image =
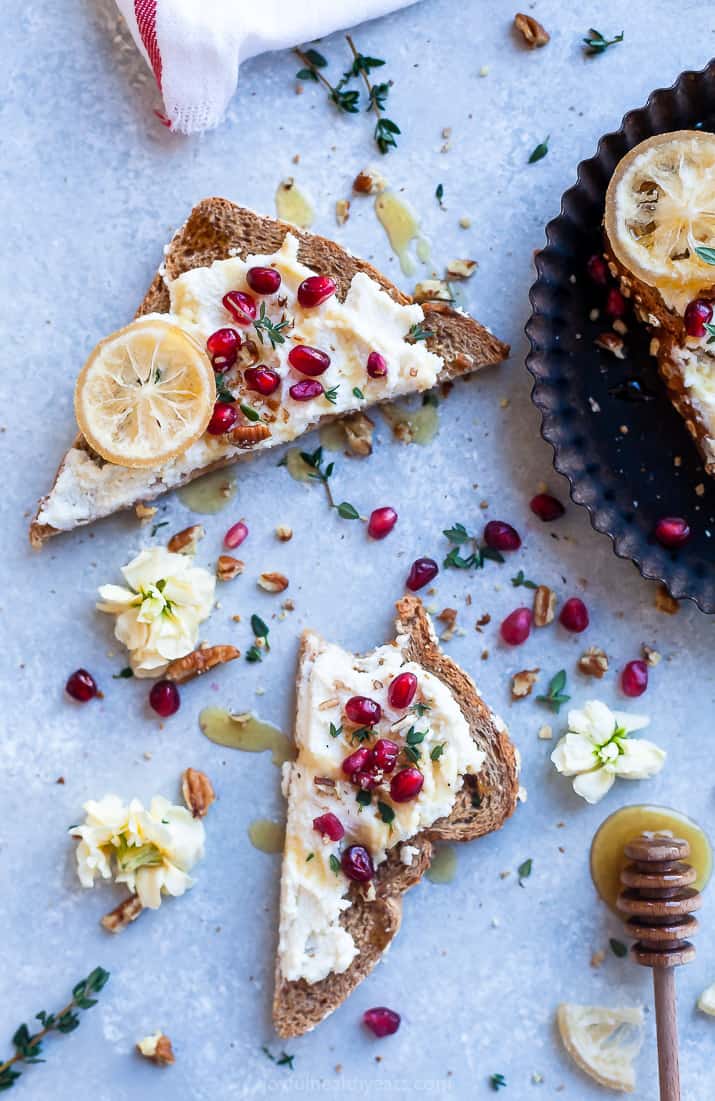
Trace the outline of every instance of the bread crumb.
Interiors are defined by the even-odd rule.
[[[459,220],[459,224],[460,228],[464,229],[468,229],[472,226],[472,221],[470,217],[466,216],[462,216]]]
[[[552,739],[553,735],[552,727],[548,724],[543,724],[538,731],[538,738],[542,740],[548,740]]]
[[[606,957],[606,952],[602,950],[598,950],[593,952],[590,962],[590,966],[597,969],[601,966],[604,961]]]
[[[483,65],[479,70],[478,75],[483,78],[488,76],[491,68],[487,65]]]

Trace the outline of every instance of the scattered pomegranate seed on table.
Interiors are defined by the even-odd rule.
[[[149,704],[156,713],[163,718],[167,718],[176,713],[180,706],[180,696],[178,688],[175,683],[167,680],[162,680],[155,683],[152,687],[149,694]]]
[[[406,582],[406,587],[411,591],[415,592],[422,588],[434,579],[439,574],[439,568],[437,564],[433,559],[426,557],[422,557],[415,560],[412,564]]]
[[[314,308],[320,305],[333,295],[336,290],[336,284],[333,279],[327,276],[316,275],[307,278],[299,285],[297,293],[298,303],[305,308]]]
[[[214,435],[220,435],[230,430],[235,424],[238,419],[238,414],[234,406],[228,403],[216,402],[212,415],[207,427],[207,433]]]
[[[703,338],[706,334],[705,325],[711,322],[713,315],[713,308],[711,303],[702,299],[695,299],[689,303],[684,312],[684,324],[686,332],[689,336],[696,338]]]
[[[520,645],[529,637],[532,623],[532,610],[524,606],[516,609],[504,619],[500,627],[500,635],[504,642],[512,646]]]
[[[344,827],[335,814],[328,812],[313,819],[313,828],[322,835],[326,836],[332,841],[336,842],[341,840],[345,833]]]
[[[665,548],[672,549],[684,545],[689,539],[691,535],[691,530],[687,521],[680,517],[663,517],[657,521],[654,530],[654,535],[657,541]]]
[[[521,538],[513,526],[503,521],[493,520],[486,524],[483,535],[484,541],[489,548],[501,551],[513,551],[521,548]]]
[[[401,1018],[399,1014],[386,1007],[380,1006],[366,1010],[363,1015],[363,1024],[377,1037],[381,1038],[396,1033],[401,1023]]]
[[[388,690],[388,701],[391,706],[397,709],[405,709],[410,706],[415,696],[418,684],[416,675],[410,672],[404,672],[397,675],[392,681]]]
[[[372,879],[375,873],[372,859],[367,849],[360,845],[353,845],[345,849],[341,858],[341,867],[347,878],[357,882],[367,882]]]
[[[567,599],[562,608],[559,617],[560,623],[568,630],[575,633],[580,633],[588,627],[590,621],[588,611],[583,601],[577,597],[572,597]]]
[[[264,296],[276,293],[281,284],[281,276],[279,272],[273,268],[256,266],[249,269],[246,275],[246,280],[250,288],[256,293]]]
[[[608,292],[605,307],[605,313],[612,319],[617,319],[621,318],[625,315],[627,307],[626,300],[618,289],[612,287]]]
[[[381,354],[373,350],[368,356],[366,368],[368,376],[375,379],[385,377],[388,372],[388,367],[387,362]]]
[[[608,279],[608,269],[605,260],[602,256],[595,254],[588,259],[586,266],[587,272],[592,281],[599,285],[606,286]]]
[[[349,698],[345,705],[345,713],[347,717],[351,722],[364,726],[372,726],[379,722],[382,715],[382,709],[378,702],[366,696],[358,696]]]
[[[71,674],[66,683],[65,690],[72,698],[79,702],[86,702],[98,695],[98,690],[96,682],[90,673],[82,667]]]
[[[559,500],[550,494],[541,493],[534,496],[530,502],[530,509],[536,516],[544,522],[551,522],[561,517],[565,513],[565,508]]]
[[[235,549],[240,546],[249,534],[249,530],[243,519],[230,527],[225,534],[223,542],[225,547],[229,549]]]
[[[322,350],[306,345],[299,344],[290,349],[288,360],[291,366],[302,373],[313,378],[323,374],[330,365],[330,357]]]
[[[621,677],[621,686],[625,695],[631,697],[637,697],[641,695],[646,691],[648,684],[648,667],[645,661],[638,659],[627,663],[622,672]]]
[[[367,528],[367,532],[370,537],[377,540],[383,539],[393,530],[398,518],[397,512],[389,506],[376,509],[370,515]]]
[[[222,302],[225,308],[239,325],[246,327],[250,325],[255,319],[257,315],[257,309],[255,301],[251,295],[241,291],[230,291],[223,297]]]
[[[292,385],[289,390],[290,395],[294,400],[302,402],[312,400],[322,395],[324,391],[322,384],[316,379],[306,378]]]
[[[400,771],[392,777],[390,785],[390,794],[393,801],[400,803],[407,802],[417,797],[424,784],[424,774],[417,768],[411,766]]]
[[[265,396],[269,396],[280,386],[281,378],[278,372],[274,369],[264,365],[247,368],[244,374],[244,378],[250,390],[261,394]]]

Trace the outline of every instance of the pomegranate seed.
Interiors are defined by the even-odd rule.
[[[349,879],[359,882],[366,882],[372,879],[374,875],[374,868],[371,856],[367,849],[360,845],[351,845],[342,853],[341,864],[343,872]]]
[[[332,841],[336,842],[341,840],[345,833],[344,827],[338,818],[332,812],[328,812],[313,819],[313,828],[318,832],[327,837]]]
[[[368,1029],[376,1036],[381,1038],[396,1033],[400,1025],[401,1019],[399,1014],[386,1007],[379,1006],[369,1009],[363,1013],[363,1022]]]
[[[588,611],[583,601],[577,597],[570,597],[564,604],[561,610],[559,618],[560,623],[568,630],[579,634],[589,626],[589,616]]]
[[[692,534],[689,524],[684,518],[676,517],[665,517],[658,520],[654,529],[655,538],[661,545],[667,548],[677,548],[687,542]]]
[[[621,686],[625,695],[631,697],[636,697],[642,695],[645,691],[648,685],[648,667],[645,661],[641,660],[635,660],[626,664],[621,675]]]
[[[367,361],[367,373],[370,378],[382,378],[386,376],[388,372],[387,360],[378,352],[372,351],[369,355]]]
[[[365,747],[361,747],[346,757],[342,762],[341,768],[344,773],[352,778],[360,772],[366,769],[370,760],[370,755],[371,751]]]
[[[418,795],[424,783],[424,774],[415,767],[408,767],[398,772],[392,779],[390,785],[390,794],[393,801],[401,803],[410,801]]]
[[[379,704],[374,700],[365,696],[353,696],[345,703],[345,713],[347,717],[351,722],[364,726],[372,726],[381,720],[382,710]]]
[[[362,790],[371,791],[377,787],[381,779],[381,775],[372,768],[356,773],[352,778],[353,782]]]
[[[530,508],[532,512],[544,522],[551,522],[561,517],[566,510],[559,500],[551,495],[544,493],[540,493],[533,497],[530,502]]]
[[[439,568],[437,564],[433,559],[426,557],[422,557],[415,560],[411,565],[406,582],[406,587],[411,591],[417,591],[433,580],[439,572]]]
[[[166,719],[177,712],[180,706],[180,697],[178,688],[175,683],[167,680],[160,680],[152,686],[149,696],[149,704],[156,713]]]
[[[274,392],[280,385],[281,379],[279,373],[274,369],[263,365],[261,366],[248,368],[244,373],[244,377],[248,385],[249,390],[268,396]]]
[[[604,258],[597,254],[590,257],[586,265],[588,274],[594,283],[605,286],[608,280],[608,269]]]
[[[312,400],[320,396],[324,393],[324,389],[321,383],[316,379],[305,378],[289,387],[289,395],[296,401],[303,402]]]
[[[336,284],[333,279],[327,276],[316,275],[307,278],[298,287],[297,296],[299,304],[305,308],[313,308],[320,305],[336,292]]]
[[[257,309],[255,301],[251,295],[241,291],[230,291],[223,297],[222,301],[224,306],[238,324],[244,326],[249,326],[255,320],[257,313]]]
[[[398,516],[397,512],[391,507],[384,507],[373,510],[370,516],[367,528],[367,534],[372,538],[378,540],[385,538],[392,530],[397,522]]]
[[[615,288],[611,288],[608,292],[605,307],[605,312],[610,318],[615,319],[621,318],[625,315],[627,306],[625,299],[619,290]]]
[[[242,343],[240,334],[234,328],[226,327],[217,330],[209,336],[206,343],[207,351],[212,358],[217,357],[231,360],[231,363],[235,362],[236,357]]]
[[[242,519],[228,529],[224,537],[224,546],[229,549],[235,549],[240,546],[247,537],[249,533],[249,529]]]
[[[98,695],[98,690],[96,682],[90,673],[82,667],[71,674],[66,683],[65,690],[72,698],[79,702],[86,702]]]
[[[503,521],[495,521],[487,522],[484,530],[483,537],[487,546],[498,551],[515,551],[521,547],[521,539],[514,527]]]
[[[238,414],[234,406],[228,403],[216,402],[211,418],[207,427],[207,433],[214,435],[220,435],[230,430],[235,424],[238,418]]]
[[[520,645],[528,638],[531,630],[532,616],[531,610],[526,607],[520,607],[508,615],[503,621],[500,628],[500,633],[503,641],[512,646]]]
[[[257,266],[249,269],[246,275],[246,280],[251,290],[260,295],[271,295],[277,292],[281,284],[281,274],[276,270],[269,267],[261,267]]]
[[[416,675],[410,672],[404,672],[397,675],[392,681],[388,690],[388,701],[391,707],[398,709],[404,709],[410,706],[415,696],[418,684]]]
[[[684,317],[684,323],[686,331],[689,336],[697,338],[704,337],[706,334],[705,324],[710,323],[713,315],[713,308],[711,303],[701,299],[695,299],[689,303],[685,310]]]
[[[390,740],[386,739],[379,739],[373,748],[371,755],[371,763],[372,767],[383,772],[391,772],[395,766],[399,752],[399,746]]]
[[[213,369],[217,373],[224,373],[230,370],[236,362],[237,354],[232,354],[228,356],[220,355],[213,356],[211,361]]]
[[[288,355],[288,360],[291,366],[302,373],[311,377],[316,377],[323,374],[330,364],[330,357],[324,352],[316,348],[300,344],[293,346]]]

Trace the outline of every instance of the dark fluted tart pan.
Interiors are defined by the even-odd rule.
[[[531,345],[526,365],[534,379],[532,398],[542,416],[542,435],[554,448],[554,467],[569,479],[573,501],[588,508],[593,528],[611,537],[616,555],[632,560],[645,578],[664,582],[673,597],[692,599],[703,612],[715,613],[715,479],[707,475],[682,419],[670,404],[649,352],[650,334],[627,313],[623,360],[595,346],[594,340],[611,326],[602,309],[606,292],[589,278],[586,267],[589,256],[602,251],[601,223],[607,185],[619,160],[629,149],[653,134],[696,127],[715,132],[715,59],[704,70],[683,72],[671,88],[654,91],[644,107],[626,113],[620,129],[601,138],[595,156],[579,164],[576,184],[563,195],[560,214],[546,226],[546,246],[536,255],[537,278],[530,291],[532,315],[525,329]],[[675,553],[656,544],[652,535],[657,519],[667,515],[687,517],[693,531],[690,541]],[[599,319],[590,320],[593,309],[602,310]]]

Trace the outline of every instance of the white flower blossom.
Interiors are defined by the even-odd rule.
[[[137,894],[144,907],[155,909],[160,906],[162,893],[178,897],[194,884],[188,873],[204,854],[204,825],[185,808],[173,805],[164,797],[155,795],[147,811],[137,798],[125,806],[118,796],[109,794],[99,801],[90,800],[83,806],[87,816],[83,825],[72,828],[72,835],[79,839],[76,854],[78,875],[83,887],[92,888],[97,876],[125,884],[133,894]]]
[[[650,720],[646,717],[611,710],[601,701],[588,701],[582,710],[569,711],[567,733],[558,743],[551,755],[551,760],[559,772],[573,778],[573,789],[589,803],[596,803],[609,791],[617,776],[626,779],[643,779],[652,777],[660,771],[665,761],[666,753],[649,740],[629,738],[631,733],[648,725]]]
[[[98,610],[116,615],[115,636],[129,649],[132,671],[139,677],[158,677],[171,661],[189,653],[196,647],[199,626],[209,615],[213,607],[215,588],[215,577],[205,569],[193,565],[191,559],[185,555],[170,552],[162,547],[155,547],[142,552],[121,570],[129,588],[111,584],[100,587]]]
[[[703,991],[697,1001],[697,1008],[709,1016],[715,1016],[715,983]]]

